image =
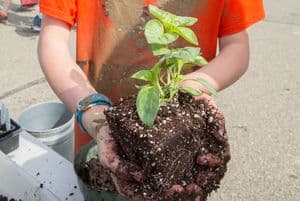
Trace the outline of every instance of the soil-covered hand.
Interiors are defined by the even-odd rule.
[[[208,115],[206,120],[207,122],[207,127],[208,125],[207,131],[216,137],[220,142],[224,143],[228,143],[228,138],[227,133],[225,127],[225,119],[223,114],[220,109],[215,102],[212,96],[209,95],[204,93],[204,94],[195,98],[199,103],[199,104],[203,103],[205,107],[205,110]]]
[[[111,135],[110,134],[110,130],[107,126],[103,126],[99,131],[96,138],[98,146],[99,159],[101,164],[104,168],[106,168],[111,171],[114,175],[123,180],[130,181],[141,181],[143,177],[143,174],[141,169],[133,164],[123,160],[122,159],[118,154],[117,146],[116,145],[115,141]]]
[[[117,175],[121,178],[127,180],[133,180],[137,181],[142,179],[142,174],[139,168],[132,164],[121,159],[118,153],[117,147],[114,139],[110,134],[110,130],[106,124],[106,118],[103,112],[107,107],[105,106],[95,106],[90,109],[84,113],[83,120],[84,126],[92,137],[97,141],[100,163],[103,167],[107,169],[111,172]]]
[[[211,136],[207,138],[209,144],[209,140],[219,141],[221,149],[216,151],[208,151],[207,153],[199,151],[198,155],[195,159],[195,166],[193,169],[194,180],[186,185],[175,185],[165,192],[161,194],[159,200],[170,201],[176,201],[180,200],[185,201],[205,201],[209,192],[218,188],[219,182],[224,175],[226,169],[226,165],[230,157],[227,133],[226,133],[224,117],[211,96],[207,95],[195,98],[200,104],[203,104],[206,115],[205,117],[207,133]],[[158,199],[146,199],[138,189],[139,184],[143,182],[143,173],[140,168],[123,160],[122,157],[117,154],[118,152],[116,144],[110,133],[109,127],[103,127],[97,135],[97,139],[99,147],[99,153],[101,164],[105,167],[111,170],[114,182],[119,192],[134,201],[158,201]]]
[[[227,133],[225,127],[225,120],[223,115],[219,108],[216,104],[212,97],[206,94],[201,95],[203,96],[196,97],[196,100],[199,101],[199,104],[204,104],[206,115],[207,113],[206,122],[207,128],[207,132],[214,136],[222,145],[223,143],[224,149],[218,155],[210,153],[205,154],[201,153],[196,157],[195,178],[194,182],[185,186],[178,185],[174,185],[172,188],[168,190],[167,195],[170,200],[202,201],[206,200],[207,194],[203,193],[205,192],[215,190],[219,184],[213,185],[213,183],[216,179],[219,180],[224,176],[224,172],[227,163],[230,159],[230,152]],[[205,168],[213,170],[215,171],[206,171]]]
[[[135,183],[135,184],[143,179],[143,172],[140,168],[129,162],[122,159],[119,154],[117,146],[115,141],[111,135],[111,132],[108,126],[104,126],[106,123],[106,118],[103,112],[107,107],[101,106],[95,106],[90,109],[84,113],[83,120],[84,127],[85,127],[91,136],[93,136],[97,143],[98,147],[98,153],[101,166],[106,169],[110,172],[114,182],[115,186],[121,194],[127,195],[131,195],[134,187],[131,183]]]

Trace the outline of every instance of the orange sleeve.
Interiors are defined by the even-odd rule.
[[[232,34],[237,33],[244,30],[253,24],[261,20],[265,17],[265,14],[262,0],[225,0],[223,13],[220,25],[219,32],[219,37]]]
[[[40,12],[44,14],[52,17],[65,22],[66,23],[71,27],[74,25],[76,17],[76,13],[77,9],[76,4],[76,0],[40,0],[39,4],[40,8]]]

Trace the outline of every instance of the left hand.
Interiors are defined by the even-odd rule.
[[[213,168],[224,166],[230,159],[230,153],[227,133],[225,127],[225,120],[223,115],[221,111],[211,96],[205,93],[201,96],[195,97],[196,101],[204,103],[205,109],[210,111],[212,116],[213,121],[206,120],[208,128],[207,127],[207,132],[212,134],[218,141],[224,145],[225,149],[221,156],[214,155],[210,153],[205,155],[198,155],[196,158],[196,165],[203,166],[207,166]],[[175,196],[179,198],[183,197],[189,197],[189,201],[200,201],[204,200],[203,189],[202,191],[203,186],[202,182],[203,178],[207,179],[210,177],[215,177],[217,173],[210,174],[206,174],[202,172],[198,172],[195,178],[194,182],[184,187],[180,185],[175,185],[167,191],[167,195],[171,198]],[[181,84],[185,86],[191,87],[197,89],[199,89],[197,85],[192,81],[187,81]]]

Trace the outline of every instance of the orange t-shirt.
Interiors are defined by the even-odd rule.
[[[198,18],[198,22],[191,27],[195,32],[198,38],[202,53],[207,60],[213,59],[216,55],[217,41],[219,37],[240,32],[256,22],[264,18],[264,12],[262,0],[129,0],[40,0],[40,9],[43,14],[56,18],[65,22],[71,27],[76,23],[77,27],[77,63],[84,71],[95,88],[100,92],[108,96],[112,101],[135,92],[134,80],[129,77],[140,68],[151,67],[155,62],[149,46],[146,42],[143,32],[143,28],[146,22],[150,17],[148,14],[147,5],[153,4],[177,15],[186,16],[190,16]],[[81,134],[76,134],[75,145],[76,152],[80,146],[86,143],[90,139]],[[180,41],[177,45],[182,46],[188,45],[184,41]]]

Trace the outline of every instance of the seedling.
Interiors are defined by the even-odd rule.
[[[203,93],[193,88],[186,87],[184,88],[180,86],[180,82],[184,81],[183,70],[196,66],[202,67],[208,64],[205,58],[201,56],[200,47],[195,47],[171,48],[169,45],[177,40],[177,39],[182,38],[191,44],[195,46],[199,45],[196,34],[188,27],[193,25],[197,22],[197,18],[178,16],[151,5],[149,7],[150,14],[156,19],[152,19],[147,22],[144,33],[147,41],[151,46],[152,48],[153,55],[159,57],[159,61],[154,66],[148,70],[142,70],[135,73],[132,77],[133,78],[146,81],[148,83],[142,86],[138,86],[139,90],[136,102],[137,111],[140,119],[144,124],[150,127],[153,126],[156,117],[159,110],[160,106],[172,101],[174,97],[180,92],[188,93],[194,96],[199,96]],[[209,91],[212,95],[216,95],[216,91],[212,85],[202,78],[191,79],[199,83]]]

